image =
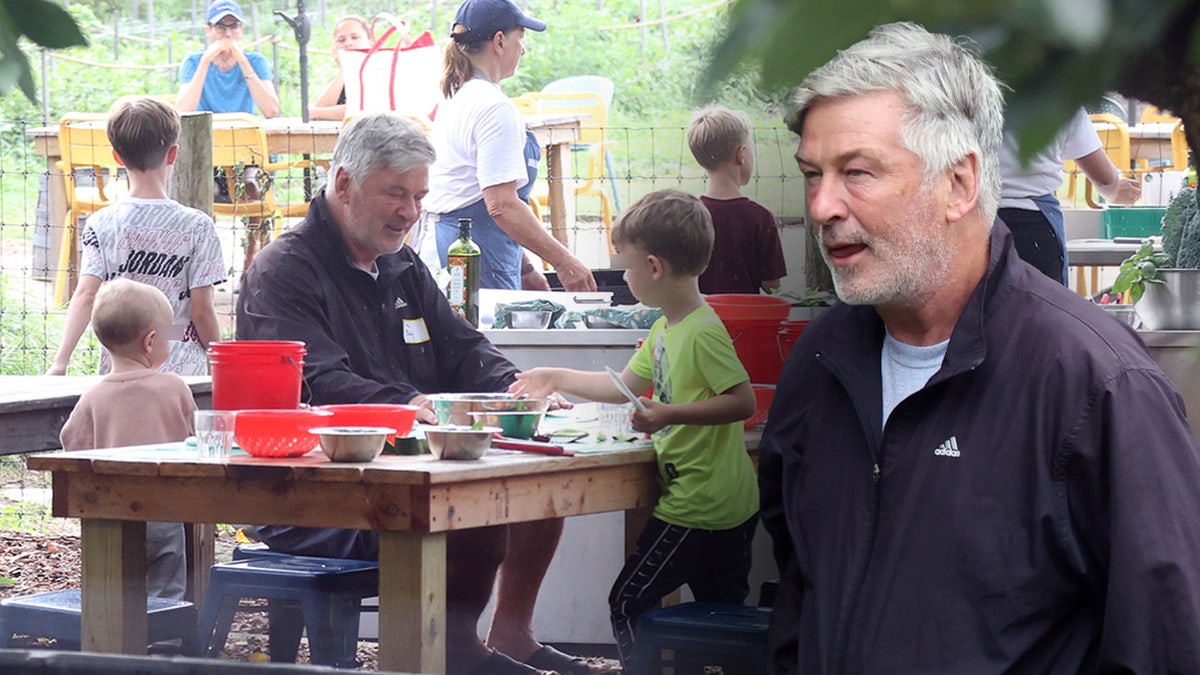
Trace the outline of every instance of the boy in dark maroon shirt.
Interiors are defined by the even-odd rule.
[[[746,113],[721,106],[710,106],[696,112],[688,131],[688,143],[695,158],[708,174],[708,185],[701,199],[712,215],[715,237],[712,256],[708,268],[699,277],[701,293],[770,293],[780,287],[780,279],[787,274],[775,217],[769,210],[741,194],[740,188],[748,183],[753,173],[752,125]]]

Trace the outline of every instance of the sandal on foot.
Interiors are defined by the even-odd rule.
[[[543,646],[524,661],[526,665],[545,670],[557,671],[563,675],[600,675],[608,673],[621,673],[622,669],[618,661],[601,657],[577,657],[562,652],[550,646]]]
[[[553,673],[542,670],[535,666],[521,663],[494,649],[490,656],[471,670],[469,675],[553,675]]]

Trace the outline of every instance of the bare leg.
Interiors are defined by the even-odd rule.
[[[532,623],[534,608],[543,579],[555,552],[563,530],[563,519],[558,518],[509,525],[509,552],[500,566],[496,605],[487,640],[488,645],[521,662],[530,657],[541,645],[533,636]]]
[[[262,229],[264,225],[260,218],[252,216],[247,218],[247,222],[244,263],[242,268],[243,274],[250,265],[258,251],[265,242],[265,234]],[[260,172],[258,167],[247,167],[242,178],[243,194],[241,198],[248,202],[262,200],[261,191],[257,181]]]
[[[447,612],[446,636],[448,671],[451,675],[466,673],[489,657],[492,651],[478,637],[477,623],[491,595],[497,568],[504,556],[507,538],[506,527],[500,526],[451,532],[447,539],[447,588],[446,592]]]

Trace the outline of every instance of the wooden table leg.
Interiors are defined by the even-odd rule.
[[[198,610],[202,609],[202,604],[204,600],[211,573],[211,568],[215,559],[215,525],[206,523],[185,523],[186,547],[187,589],[185,599],[195,604]]]
[[[81,519],[82,592],[82,651],[145,655],[147,646],[146,581],[145,547],[146,527],[145,522],[99,519]]]
[[[569,246],[567,227],[567,218],[565,192],[567,183],[565,170],[566,160],[566,155],[569,150],[569,145],[564,143],[549,145],[547,161],[548,173],[547,177],[551,231],[552,235],[565,246]]]
[[[446,533],[424,534],[383,530],[380,534],[379,613],[379,670],[428,673],[446,673]]]

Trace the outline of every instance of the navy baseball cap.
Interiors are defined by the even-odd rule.
[[[528,16],[511,0],[466,0],[458,10],[454,23],[469,29],[465,37],[453,37],[461,42],[474,43],[489,40],[498,32],[506,32],[517,27],[521,27],[540,32],[546,29],[546,23]]]
[[[207,23],[211,25],[217,23],[226,16],[232,16],[240,22],[245,23],[241,8],[234,0],[215,0],[210,6],[207,13]]]

